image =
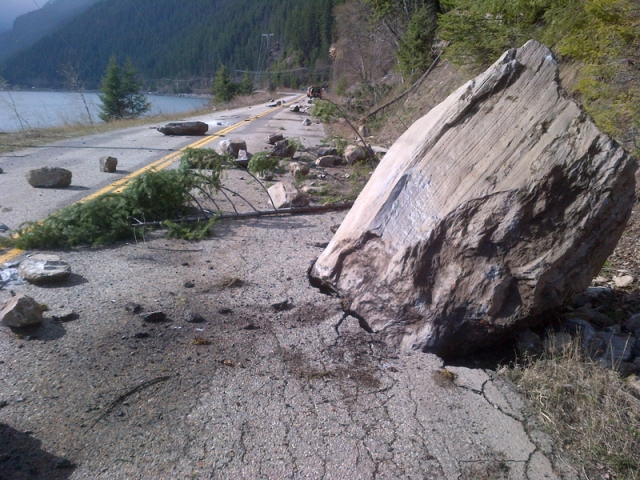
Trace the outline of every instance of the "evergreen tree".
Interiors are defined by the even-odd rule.
[[[212,88],[212,92],[216,99],[216,100],[224,102],[229,101],[236,95],[236,87],[235,83],[231,81],[228,71],[225,65],[221,65],[216,74]]]
[[[432,60],[432,53],[431,48],[434,42],[437,24],[435,10],[433,4],[429,4],[420,8],[412,15],[405,32],[400,42],[397,55],[400,69],[405,77],[411,77],[418,73],[421,73],[427,69]]]
[[[253,81],[249,72],[245,72],[244,76],[239,84],[237,89],[239,93],[245,95],[249,95],[253,93],[254,89]]]
[[[149,110],[150,104],[145,97],[140,91],[142,86],[136,77],[136,72],[130,59],[127,60],[124,69],[118,66],[115,56],[112,56],[109,63],[101,84],[99,97],[102,103],[100,107],[101,111],[99,115],[102,120],[107,122],[116,119],[137,117]]]

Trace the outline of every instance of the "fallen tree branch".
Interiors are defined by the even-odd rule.
[[[428,70],[421,76],[419,80],[412,85],[409,89],[402,93],[398,96],[382,105],[371,112],[360,118],[360,122],[364,122],[369,118],[376,115],[376,114],[385,109],[399,100],[403,98],[417,89],[427,76],[428,76],[438,63],[442,52],[437,55]]]
[[[172,376],[161,376],[144,382],[132,388],[119,396],[107,406],[101,414],[97,418],[91,426],[90,429],[94,427],[99,421],[103,419],[109,414],[117,407],[123,403],[127,398],[136,393],[155,384],[163,382],[168,380]]]
[[[224,214],[220,214],[217,218],[222,220],[229,219],[237,219],[268,216],[289,215],[299,215],[330,211],[336,211],[348,209],[353,206],[353,202],[343,202],[345,203],[300,207],[283,208],[276,210],[255,211],[234,213]],[[194,223],[206,221],[205,217],[197,216],[186,216],[172,221],[179,223]],[[132,227],[157,226],[161,225],[163,221],[155,221],[143,223],[133,224]]]

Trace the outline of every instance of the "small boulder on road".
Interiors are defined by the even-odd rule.
[[[298,191],[298,190],[293,184],[286,182],[278,182],[269,188],[268,193],[273,201],[275,209],[295,207],[301,207],[309,205],[309,198],[304,194]]]
[[[55,167],[43,167],[41,168],[30,170],[25,177],[30,185],[37,188],[64,188],[70,186],[72,179],[72,172],[63,168]]]
[[[165,135],[188,136],[196,136],[205,135],[209,128],[207,123],[198,121],[196,122],[178,122],[170,123],[162,127],[157,128],[157,130]]]
[[[10,327],[14,327],[19,328],[33,326],[42,323],[43,319],[43,307],[31,297],[24,295],[18,295],[13,297],[3,304],[0,310],[0,321]]]
[[[71,268],[69,264],[61,260],[59,256],[53,255],[38,254],[30,257],[23,261],[18,270],[20,275],[30,283],[38,285],[58,282],[68,278],[71,274]]]
[[[117,158],[109,156],[104,156],[99,158],[100,164],[100,172],[112,173],[116,172],[116,169],[118,161]]]

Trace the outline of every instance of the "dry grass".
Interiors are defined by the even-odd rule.
[[[562,353],[556,355],[549,353],[525,366],[517,366],[511,370],[512,379],[523,388],[529,401],[550,434],[555,437],[559,447],[572,457],[581,470],[581,478],[601,478],[634,479],[640,476],[640,402],[616,372],[606,369],[596,362],[582,356],[578,341],[574,340]]]

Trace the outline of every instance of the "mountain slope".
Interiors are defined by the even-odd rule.
[[[288,57],[294,65],[314,65],[327,60],[333,27],[332,8],[339,0],[193,0],[189,2],[170,0],[105,0],[95,4],[59,29],[59,35],[49,35],[31,47],[7,59],[3,64],[2,73],[10,83],[24,85],[56,85],[62,81],[58,72],[64,64],[70,63],[77,67],[86,84],[97,85],[110,57],[115,54],[120,61],[129,56],[141,75],[147,79],[201,77],[211,77],[214,71],[223,63],[232,68],[253,69],[266,66],[266,38],[263,34],[271,33],[268,56],[271,62]]]
[[[42,8],[19,16],[14,22],[12,30],[0,34],[0,62],[14,54],[34,44],[43,37],[52,33],[64,23],[74,16],[83,12],[90,6],[100,0],[51,0],[42,6]]]

